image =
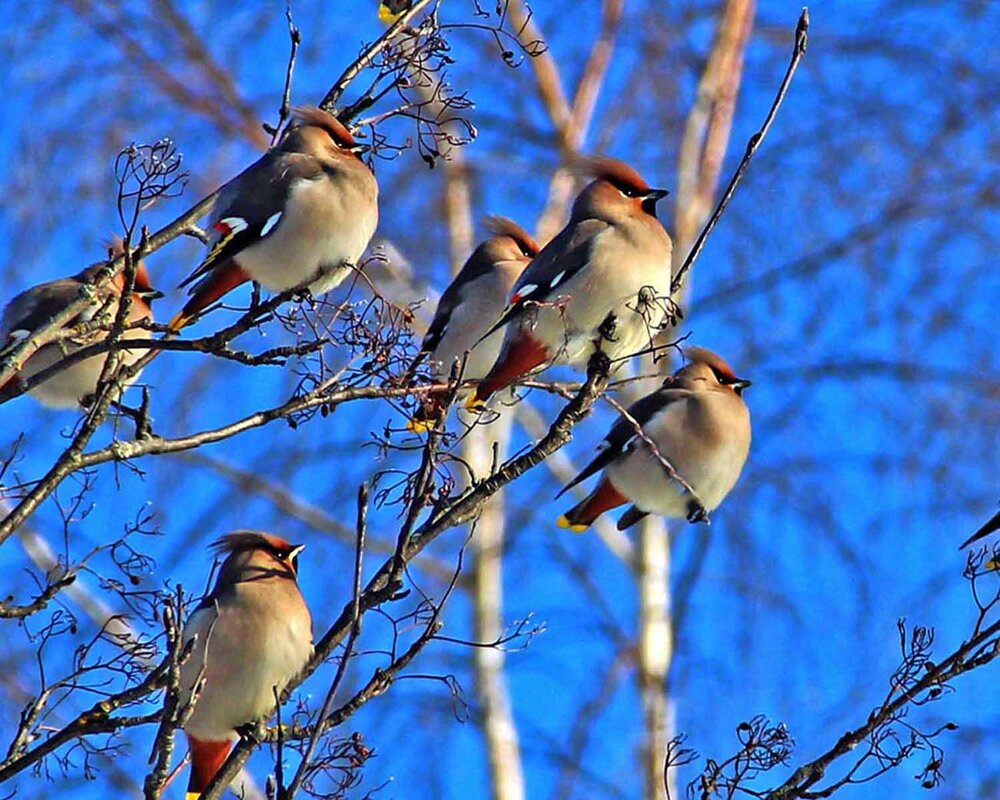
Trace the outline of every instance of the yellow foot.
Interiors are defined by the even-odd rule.
[[[557,520],[557,526],[564,529],[568,529],[576,533],[583,533],[588,529],[588,525],[577,523],[571,523],[569,519],[565,515],[561,515]]]

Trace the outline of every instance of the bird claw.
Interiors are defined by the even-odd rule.
[[[245,740],[253,742],[258,742],[259,740],[257,734],[257,722],[253,721],[236,727],[235,729],[241,740]]]
[[[686,520],[690,523],[700,523],[711,524],[707,511],[698,501],[692,500],[688,504]]]
[[[598,329],[598,333],[601,340],[612,342],[618,341],[616,334],[617,326],[617,315],[611,312],[602,322]]]

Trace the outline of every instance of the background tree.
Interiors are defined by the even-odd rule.
[[[890,2],[814,8],[810,49],[775,128],[685,286],[683,333],[720,351],[751,378],[755,442],[744,478],[708,528],[645,527],[633,540],[605,525],[583,538],[555,530],[552,494],[598,441],[615,413],[602,401],[569,445],[489,502],[474,534],[457,527],[436,539],[403,576],[410,595],[367,615],[360,637],[350,637],[359,484],[373,478],[362,577],[367,581],[396,547],[403,476],[419,471],[422,452],[387,399],[345,403],[326,416],[287,412],[297,428],[279,422],[169,457],[110,464],[74,473],[0,549],[14,603],[49,600],[39,612],[4,622],[4,739],[31,749],[163,658],[164,624],[150,615],[154,593],[179,583],[196,596],[207,581],[204,544],[232,527],[263,527],[309,543],[302,580],[320,632],[348,611],[339,656],[352,643],[334,705],[359,692],[375,693],[372,676],[439,623],[446,625],[392,685],[326,738],[311,789],[345,796],[654,797],[664,791],[661,766],[673,733],[732,771],[707,774],[699,791],[727,796],[728,779],[759,791],[777,785],[865,721],[893,684],[906,691],[974,633],[997,620],[977,614],[956,545],[992,513],[997,499],[997,351],[991,316],[998,292],[988,255],[995,250],[995,112],[987,82],[995,60],[978,34],[999,22],[992,5],[971,3],[952,8]],[[395,38],[404,95],[420,112],[378,119],[400,101],[394,92],[355,118],[377,122],[384,262],[369,267],[381,300],[359,285],[317,305],[286,304],[278,319],[232,343],[253,354],[333,336],[337,342],[269,367],[182,351],[162,354],[145,372],[154,431],[170,439],[221,426],[309,391],[353,353],[405,347],[402,308],[441,289],[475,240],[485,213],[509,213],[544,239],[558,230],[576,188],[564,165],[574,152],[608,152],[676,191],[670,229],[680,252],[686,250],[767,109],[788,62],[796,10],[780,3],[545,3],[539,8],[448,0],[423,62],[402,52],[410,38]],[[2,138],[4,295],[102,258],[101,239],[120,229],[112,164],[122,147],[169,136],[184,155],[185,195],[145,209],[139,222],[155,230],[242,168],[271,140],[260,121],[277,122],[288,66],[289,30],[279,9],[204,2],[20,3],[4,34],[11,126]],[[941,797],[990,796],[1000,780],[991,758],[998,722],[983,669],[898,724],[853,779],[871,775],[913,741],[926,751],[853,796],[917,796],[946,747]],[[117,733],[72,740],[5,783],[23,796],[140,792],[140,769],[159,729],[152,723]],[[302,37],[291,90],[295,102],[317,101],[367,43],[382,35],[372,8],[346,14],[336,4],[301,2],[291,8]],[[4,493],[10,505],[54,464],[81,415],[51,414],[22,399],[3,405]],[[543,436],[566,399],[535,389],[504,420],[445,447],[483,473],[499,451],[517,455]],[[198,261],[200,244],[186,236],[148,257],[158,287],[167,289]],[[328,664],[285,709],[295,723],[319,711],[337,668]],[[784,722],[797,745],[786,770],[754,777],[746,771],[781,759],[788,737],[759,713]],[[46,599],[47,571],[54,561],[74,567],[77,579]],[[130,420],[98,428],[92,447],[133,435]],[[932,656],[926,634],[896,633],[897,617],[939,629]],[[355,102],[386,61],[352,81],[339,105]],[[276,761],[266,747],[249,762],[259,786]],[[208,334],[238,318],[220,311],[185,339]],[[680,784],[699,779],[704,760],[670,772]],[[996,572],[975,582],[983,606],[996,592]],[[932,733],[953,719],[961,725],[929,743],[904,727]],[[383,393],[396,361],[376,368],[373,393]],[[457,460],[446,463],[459,486],[469,477]],[[413,309],[417,329],[432,304]]]

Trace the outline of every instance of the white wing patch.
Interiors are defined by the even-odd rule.
[[[282,216],[282,212],[279,211],[268,218],[261,230],[260,235],[261,238],[265,237],[278,223]]]
[[[539,287],[535,284],[528,283],[522,287],[511,296],[510,305],[514,305],[523,298],[535,292]]]
[[[565,270],[557,274],[550,283],[549,289],[555,289],[561,282],[566,274]]]
[[[219,223],[228,227],[230,236],[245,231],[248,225],[245,219],[238,217],[229,217],[220,220]]]

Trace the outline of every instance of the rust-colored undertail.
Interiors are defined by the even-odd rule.
[[[582,501],[557,519],[557,523],[560,527],[579,532],[585,531],[602,513],[627,503],[628,499],[618,491],[606,477],[603,477],[597,487]]]
[[[482,408],[491,396],[546,362],[550,356],[548,349],[528,333],[521,331],[509,346],[505,348],[487,376],[480,382],[466,403],[466,408],[471,409]]]
[[[232,741],[200,741],[188,735],[191,763],[191,771],[188,786],[186,800],[197,800],[210,783],[225,762],[232,747]]]
[[[190,324],[202,311],[233,289],[252,279],[235,261],[230,260],[216,267],[198,288],[182,309],[169,323],[170,330],[178,331]]]

